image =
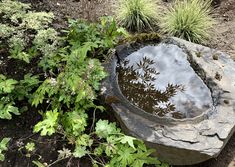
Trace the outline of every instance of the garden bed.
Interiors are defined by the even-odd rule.
[[[117,2],[113,0],[96,0],[92,1],[80,0],[69,0],[65,1],[59,0],[20,0],[23,2],[30,2],[33,6],[35,10],[44,11],[51,11],[55,14],[56,18],[53,26],[60,29],[65,27],[67,22],[66,23],[67,18],[84,18],[93,21],[97,21],[99,17],[104,16],[113,15],[115,7]],[[219,0],[222,2],[214,8],[213,14],[217,21],[217,23],[214,29],[214,34],[211,40],[207,44],[208,46],[225,52],[230,54],[235,59],[235,16],[235,1],[231,0]],[[170,2],[159,2],[163,5],[167,6]]]
[[[10,166],[12,167],[33,166],[31,162],[33,159],[38,158],[43,162],[51,162],[56,161],[58,155],[57,151],[67,147],[67,143],[62,135],[57,134],[50,137],[42,137],[38,134],[33,134],[33,126],[41,119],[41,115],[33,108],[30,108],[30,110],[19,117],[15,116],[11,121],[0,120],[0,139],[7,136],[12,138],[10,145],[9,150],[6,154],[6,159],[4,162],[0,162],[0,167],[6,167]],[[97,21],[99,17],[113,14],[113,9],[115,4],[115,0],[93,0],[95,1],[80,0],[19,0],[23,2],[31,3],[34,10],[39,11],[50,11],[54,13],[55,19],[53,23],[53,27],[60,30],[66,27],[68,18],[84,18],[93,21]],[[207,45],[213,48],[221,50],[228,53],[235,59],[235,0],[220,0],[222,1],[220,5],[214,9],[214,16],[218,22],[215,28],[215,34],[211,40],[209,41]],[[229,142],[218,157],[200,164],[191,167],[232,167],[235,163],[235,135],[233,135]],[[69,166],[75,166],[88,167],[92,166],[90,159],[86,157],[81,159],[76,159],[72,158],[63,160],[55,164],[54,166]],[[35,153],[30,157],[25,157],[26,152],[22,151],[18,151],[19,146],[25,144],[30,141],[34,141],[37,146]],[[19,64],[10,62],[7,59],[1,58],[8,66],[0,68],[2,72],[6,72],[12,76],[18,77],[14,73],[15,71],[13,67]],[[115,120],[112,115],[106,114],[95,116],[104,119]],[[169,2],[160,2],[164,5],[169,5]],[[92,122],[92,114],[89,121]]]

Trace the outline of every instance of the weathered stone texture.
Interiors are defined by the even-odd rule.
[[[128,103],[127,99],[122,95],[118,86],[115,68],[119,58],[115,56],[105,65],[110,74],[110,75],[102,84],[104,91],[103,96],[108,104],[111,106],[123,129],[129,134],[142,139],[151,147],[156,149],[157,153],[156,154],[160,159],[168,162],[174,165],[184,165],[195,164],[217,156],[221,151],[235,130],[235,62],[227,55],[221,52],[199,45],[195,44],[176,38],[173,38],[162,41],[164,42],[178,45],[188,51],[188,59],[191,64],[197,73],[206,84],[211,91],[214,107],[213,112],[208,112],[202,116],[188,119],[177,120],[175,119],[160,118],[144,112],[139,108]],[[127,46],[118,47],[117,53],[121,55],[123,50],[125,50]],[[115,97],[117,100],[111,101],[107,100],[111,97]]]

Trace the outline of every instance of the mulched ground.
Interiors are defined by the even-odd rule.
[[[217,21],[217,23],[215,27],[214,28],[214,34],[213,38],[209,41],[211,47],[217,49],[221,50],[228,53],[231,56],[235,59],[235,0],[220,0],[222,1],[220,6],[219,7],[214,9],[214,15]]]
[[[51,137],[42,137],[37,134],[32,133],[33,126],[41,119],[41,116],[33,109],[19,117],[15,117],[12,121],[0,120],[0,139],[4,137],[12,137],[10,145],[10,150],[6,155],[6,162],[0,163],[0,167],[29,167],[33,166],[31,161],[39,158],[43,162],[49,163],[57,159],[58,154],[55,150],[59,150],[64,147],[68,147],[64,141],[65,139],[59,135],[55,135]],[[84,18],[93,21],[97,21],[100,16],[112,15],[115,7],[116,0],[21,0],[19,1],[32,3],[33,9],[39,11],[50,11],[54,13],[55,19],[53,26],[58,29],[62,29],[66,27],[68,18]],[[213,13],[217,21],[214,32],[216,33],[208,43],[210,47],[218,49],[228,53],[235,59],[235,0],[221,0],[219,7],[216,7]],[[235,135],[233,135],[229,142],[218,157],[197,165],[191,166],[192,167],[235,167]],[[72,167],[76,166],[85,167],[90,167],[92,166],[87,158],[79,160],[77,159],[67,159],[54,165],[56,167],[66,167],[64,166]],[[25,150],[20,151],[16,150],[22,145],[30,141],[36,142],[36,150],[30,158],[25,158]],[[166,1],[161,4],[167,3]]]

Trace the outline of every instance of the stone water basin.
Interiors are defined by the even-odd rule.
[[[137,106],[145,111],[161,117],[172,117],[178,119],[189,118],[193,118],[200,115],[209,110],[213,110],[213,104],[210,90],[198,75],[194,71],[187,59],[187,55],[181,48],[176,45],[163,43],[156,46],[146,46],[131,54],[124,58],[117,67],[118,79],[118,83],[122,93],[132,104]]]
[[[235,63],[229,56],[221,52],[176,38],[170,38],[159,43],[145,44],[128,44],[117,47],[114,55],[104,66],[110,75],[102,84],[103,96],[106,103],[111,107],[123,130],[128,134],[141,139],[150,147],[156,149],[155,155],[162,160],[174,165],[186,165],[195,164],[217,156],[221,151],[231,136],[234,132],[235,118]]]

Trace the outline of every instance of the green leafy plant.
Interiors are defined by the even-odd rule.
[[[39,12],[34,12],[30,11],[31,8],[29,4],[25,4],[17,1],[8,0],[4,0],[0,2],[0,21],[1,19],[0,28],[0,40],[5,44],[10,44],[5,48],[7,48],[11,58],[18,59],[22,60],[29,63],[31,58],[35,57],[36,55],[45,54],[47,55],[51,53],[56,50],[59,44],[58,34],[54,29],[48,28],[50,23],[52,22],[53,17],[53,13]]]
[[[31,142],[29,142],[25,145],[25,149],[29,152],[31,152],[35,150],[35,143]]]
[[[59,44],[58,32],[48,26],[53,18],[52,14],[41,12],[30,12],[30,5],[10,0],[3,0],[0,4],[0,17],[3,22],[0,26],[5,29],[0,29],[2,44],[7,46],[11,58],[21,59],[28,63],[32,57],[36,55],[41,56],[39,66],[42,67],[43,75],[26,74],[23,79],[18,80],[9,78],[8,76],[0,75],[0,119],[12,119],[13,114],[18,115],[29,107],[35,107],[42,116],[42,120],[36,123],[34,127],[34,133],[40,133],[41,136],[50,136],[56,133],[67,139],[69,144],[74,147],[58,149],[58,159],[50,164],[44,163],[40,163],[41,159],[34,160],[32,163],[40,167],[51,166],[58,162],[67,158],[81,158],[85,156],[90,157],[94,166],[100,165],[103,166],[142,166],[145,164],[155,164],[162,167],[162,164],[155,158],[149,157],[153,150],[147,149],[143,142],[133,137],[124,135],[115,123],[110,123],[106,120],[100,120],[96,122],[96,112],[106,110],[97,103],[97,94],[100,88],[100,81],[105,78],[107,74],[98,58],[102,58],[118,43],[120,38],[127,35],[126,31],[122,28],[118,27],[114,19],[110,17],[105,18],[101,18],[100,23],[89,23],[85,21],[70,21],[69,30],[65,31],[67,35],[61,38],[64,40],[63,46]],[[19,147],[19,151],[23,149],[28,152],[24,156],[32,158],[31,154],[37,155],[36,150],[36,145],[30,142],[25,145],[21,143]],[[0,145],[0,158],[5,159],[1,152],[6,150],[6,139]],[[92,114],[93,118],[88,116]],[[104,160],[99,159],[102,156]]]
[[[29,142],[25,145],[24,149],[25,148],[27,152],[25,155],[26,157],[30,158],[33,154],[33,153],[35,150],[35,143],[31,142]]]
[[[155,151],[151,150],[147,150],[147,149],[143,143],[137,139],[133,137],[127,136],[120,132],[120,128],[119,130],[114,123],[110,123],[106,120],[99,120],[96,124],[95,132],[100,139],[104,139],[105,142],[101,143],[100,144],[96,149],[96,154],[104,154],[109,157],[111,157],[111,159],[109,163],[110,166],[143,166],[143,164],[156,164],[160,165],[162,163],[155,158],[153,158],[147,157],[153,152]],[[141,153],[145,152],[145,155]],[[140,162],[135,162],[138,161]]]
[[[61,55],[61,65],[63,68],[56,78],[49,78],[44,81],[38,88],[34,94],[34,98],[32,102],[33,105],[37,106],[42,103],[43,103],[46,98],[50,106],[53,111],[47,111],[44,121],[38,123],[35,127],[35,133],[41,130],[41,135],[52,135],[55,131],[56,124],[61,124],[64,128],[65,132],[75,137],[80,135],[84,132],[86,125],[87,115],[86,111],[91,108],[96,108],[96,105],[94,105],[93,101],[96,97],[95,91],[99,89],[99,81],[107,75],[104,71],[100,63],[97,59],[92,59],[87,57],[87,54],[92,50],[98,46],[92,42],[87,42],[79,48],[75,49],[70,53],[64,54]],[[66,107],[66,110],[63,108]]]
[[[158,13],[157,15],[158,8],[156,4],[156,1],[152,0],[119,0],[116,12],[116,16],[121,26],[125,27],[127,30],[135,32],[141,32],[150,30],[154,30],[155,25],[156,26],[158,18]]]
[[[123,134],[119,128],[117,128],[115,123],[110,123],[106,120],[99,120],[96,124],[95,130],[94,132],[99,138],[99,144],[93,151],[89,150],[84,151],[87,154],[93,154],[97,156],[104,155],[110,159],[110,161],[105,165],[112,167],[112,166],[119,167],[133,166],[137,167],[141,167],[145,164],[154,164],[158,166],[162,166],[163,165],[160,161],[155,158],[149,156],[150,154],[154,152],[155,151],[151,149],[147,149],[143,142],[133,137],[129,136]],[[101,162],[98,161],[93,159],[93,162],[94,166],[99,164],[99,166]],[[87,146],[88,145],[84,143],[90,143],[88,142],[89,138],[83,142],[83,145]],[[76,145],[76,147],[80,146],[81,144],[80,145]]]
[[[41,136],[49,135],[49,136],[56,132],[56,128],[58,123],[57,124],[58,120],[58,116],[59,114],[56,109],[53,111],[47,111],[46,113],[43,121],[41,121],[35,125],[34,130],[34,132],[38,132],[41,131]]]
[[[11,79],[7,79],[4,75],[0,75],[0,93],[1,97],[0,102],[0,118],[3,119],[10,119],[12,118],[12,114],[18,115],[20,114],[18,108],[13,106],[14,105],[14,101],[12,96],[9,94],[11,93],[15,90],[15,86],[18,82],[15,80]]]
[[[121,131],[114,123],[110,123],[106,120],[99,120],[96,124],[95,131],[91,131],[91,133],[87,133],[88,123],[88,112],[99,110],[103,111],[105,109],[101,106],[97,106],[94,102],[97,96],[95,92],[99,90],[100,81],[107,76],[99,60],[91,57],[103,56],[111,48],[118,42],[117,38],[126,33],[122,29],[118,29],[113,19],[109,18],[102,18],[101,23],[99,24],[80,21],[70,21],[70,28],[67,34],[68,45],[60,49],[57,54],[49,57],[44,57],[40,64],[47,73],[49,77],[41,84],[35,92],[32,104],[37,107],[47,101],[50,111],[46,111],[43,115],[43,120],[37,123],[34,128],[34,132],[39,132],[43,135],[51,135],[57,132],[64,134],[67,138],[75,147],[73,151],[65,149],[59,152],[58,161],[73,156],[79,158],[86,156],[90,157],[94,165],[105,165],[114,166],[121,165],[122,167],[129,166],[143,166],[143,164],[156,164],[161,166],[160,161],[149,156],[154,150],[148,150],[142,142],[132,137],[124,135]],[[106,155],[107,162],[100,161],[98,157]],[[59,72],[56,74],[53,72],[56,68]]]
[[[103,54],[103,51],[107,51],[109,49],[114,47],[122,36],[127,36],[128,34],[123,28],[119,28],[116,23],[114,19],[111,17],[102,17],[99,24],[95,23],[90,23],[86,21],[82,20],[76,20],[78,21],[70,20],[70,30],[68,33],[68,40],[71,45],[78,47],[80,47],[82,43],[88,42],[92,42],[96,44],[98,49],[99,50],[94,53],[99,54]]]
[[[15,87],[15,86],[18,82],[16,80],[10,79],[5,79],[7,78],[3,75],[0,75],[0,93],[9,93],[13,91]]]
[[[5,157],[3,153],[3,152],[8,150],[7,146],[8,142],[9,144],[10,138],[3,138],[0,143],[0,161],[4,161]]]
[[[32,74],[27,74],[25,75],[23,80],[17,81],[13,79],[7,79],[7,77],[1,74],[0,75],[0,118],[3,119],[12,119],[12,114],[16,115],[20,115],[21,111],[27,110],[27,106],[22,107],[22,104],[20,109],[16,106],[16,102],[19,102],[24,100],[28,100],[30,101],[32,97],[32,93],[31,95],[33,89],[38,86],[39,82],[38,77],[36,76],[32,76]]]
[[[170,34],[171,35],[185,39],[193,42],[200,43],[204,41],[209,38],[211,34],[211,30],[215,22],[211,15],[211,0],[185,0],[181,1],[177,0],[169,9],[163,17],[161,21],[161,26],[164,32],[166,32]]]

